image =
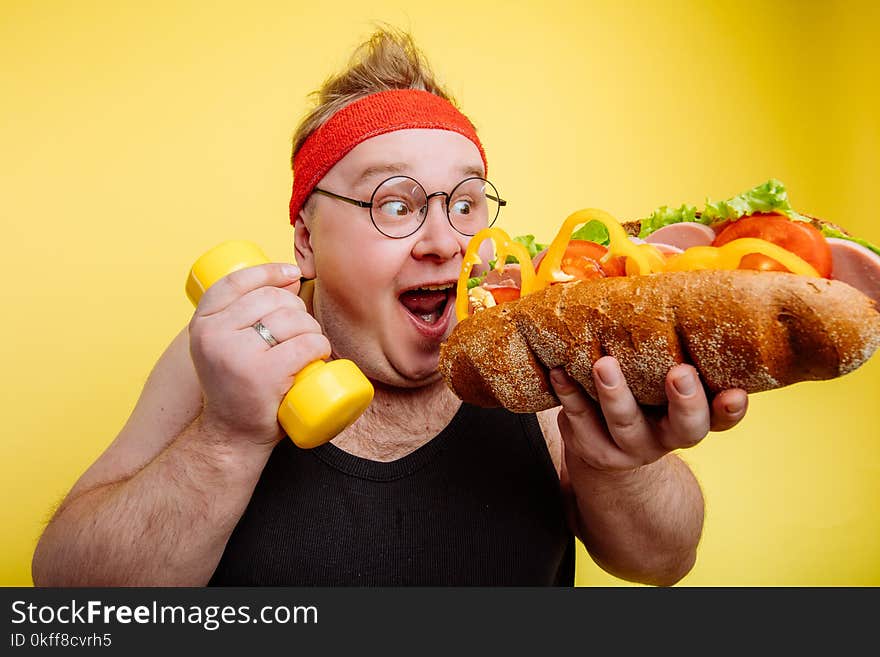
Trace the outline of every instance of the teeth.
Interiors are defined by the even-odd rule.
[[[435,316],[432,312],[431,314],[418,315],[426,322],[429,323],[433,323]]]
[[[455,285],[451,283],[445,284],[428,286],[424,286],[417,289],[421,290],[436,291],[442,291],[451,288]]]

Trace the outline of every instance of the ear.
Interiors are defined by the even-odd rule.
[[[305,278],[310,279],[314,279],[316,275],[314,258],[314,254],[311,245],[311,235],[306,223],[305,210],[301,209],[294,225],[294,245],[296,262]]]

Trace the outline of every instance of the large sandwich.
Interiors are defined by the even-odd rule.
[[[701,211],[694,206],[662,207],[644,219],[622,223],[601,210],[583,209],[569,216],[550,245],[538,244],[532,235],[512,238],[499,228],[488,228],[472,238],[461,269],[456,306],[459,323],[441,348],[439,368],[451,389],[464,401],[486,407],[502,406],[516,412],[535,412],[559,405],[548,378],[549,369],[561,366],[595,398],[591,365],[605,354],[616,357],[636,400],[645,405],[665,404],[665,374],[677,363],[693,364],[709,394],[740,387],[752,394],[808,380],[827,380],[845,375],[866,363],[880,344],[880,249],[833,224],[795,212],[780,181],[771,180],[724,202],[707,202]],[[485,266],[477,252],[486,239],[494,240],[496,260]]]

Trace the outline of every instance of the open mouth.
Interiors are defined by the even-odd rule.
[[[399,295],[400,302],[409,314],[421,325],[428,327],[438,327],[447,316],[449,307],[454,304],[455,290],[454,282],[427,286],[405,291]]]

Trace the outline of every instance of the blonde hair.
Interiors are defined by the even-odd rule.
[[[292,140],[291,167],[295,156],[307,138],[336,112],[354,101],[373,93],[395,89],[417,89],[427,91],[448,100],[457,106],[455,99],[437,80],[423,53],[416,45],[411,34],[393,27],[383,26],[373,33],[369,39],[356,48],[346,69],[326,79],[320,88],[309,95],[315,102],[315,106],[303,119],[295,131]]]

